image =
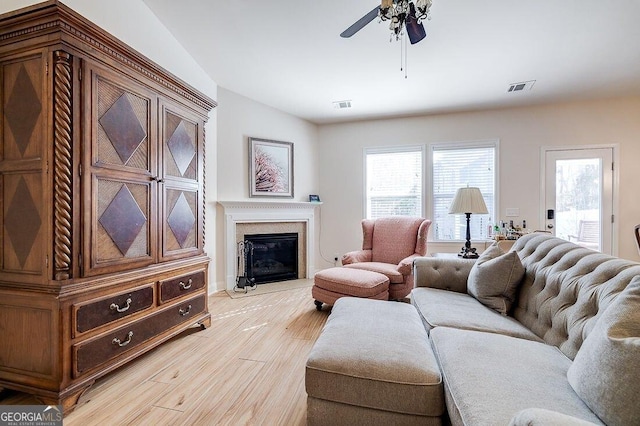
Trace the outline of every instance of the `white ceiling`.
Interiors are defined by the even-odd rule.
[[[143,0],[219,86],[294,115],[319,123],[404,115],[424,114],[582,99],[640,94],[640,0],[488,0],[433,0],[430,20],[425,22],[427,37],[419,43],[408,47],[408,78],[400,71],[401,43],[391,41],[387,23],[376,19],[352,38],[342,39],[338,34],[377,5],[375,0],[262,0]],[[537,80],[531,91],[506,93],[510,83]],[[335,110],[332,101],[352,100],[353,106],[350,110]]]

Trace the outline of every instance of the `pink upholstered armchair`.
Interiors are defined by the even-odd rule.
[[[411,291],[414,285],[412,266],[414,258],[426,255],[427,245],[427,234],[431,221],[423,218],[400,216],[392,216],[371,220],[366,219],[362,221],[363,235],[363,241],[362,250],[354,251],[345,254],[342,258],[342,263],[345,267],[368,270],[384,274],[389,278],[389,299],[394,300],[406,297]]]

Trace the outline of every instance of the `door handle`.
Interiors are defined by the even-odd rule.
[[[550,223],[550,224],[547,225],[548,230],[549,229],[553,229],[554,227],[554,225]]]

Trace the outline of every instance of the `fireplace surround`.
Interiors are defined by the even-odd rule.
[[[218,201],[224,212],[224,243],[225,285],[227,290],[234,289],[237,272],[237,243],[244,240],[244,235],[250,234],[273,233],[298,233],[298,278],[312,278],[315,272],[315,210],[321,203],[274,201]]]

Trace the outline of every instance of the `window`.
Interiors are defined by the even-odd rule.
[[[468,186],[479,187],[490,214],[472,214],[470,223],[471,239],[476,240],[488,239],[488,225],[495,222],[496,214],[496,159],[498,148],[498,142],[492,142],[481,144],[444,144],[431,146],[432,178],[432,234],[434,239],[443,241],[452,240],[465,240],[466,232],[466,215],[455,215],[447,213],[458,188]]]
[[[423,147],[400,147],[385,149],[367,149],[365,153],[366,217],[370,219],[395,215],[422,216],[423,194],[423,175],[422,171],[423,159]]]

